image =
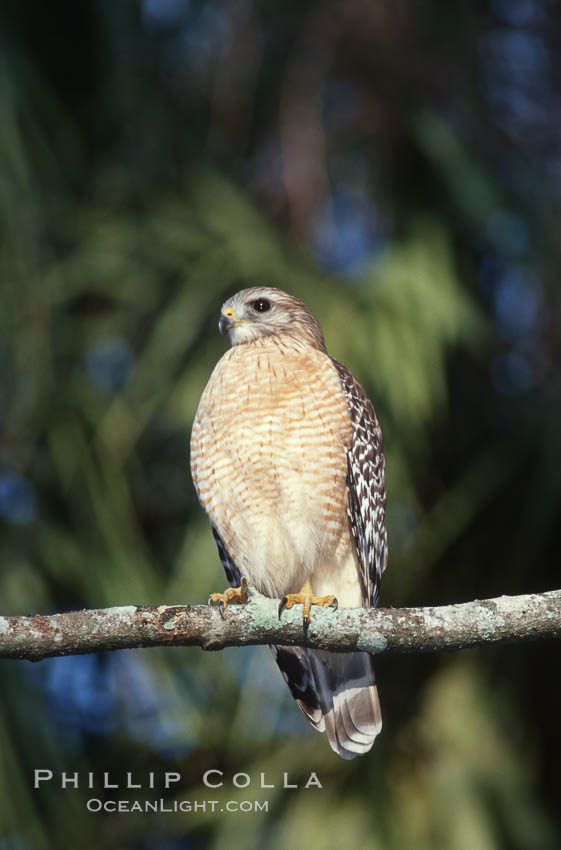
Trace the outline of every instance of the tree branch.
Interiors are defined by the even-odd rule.
[[[204,606],[133,606],[70,612],[45,616],[0,617],[0,658],[23,659],[35,661],[48,657],[139,647],[168,646],[198,646],[208,650],[255,644],[305,645],[310,647],[344,652],[364,650],[374,654],[454,650],[481,645],[513,643],[561,636],[561,591],[485,600],[434,608],[369,609],[331,609],[313,608],[310,626],[306,637],[303,632],[301,610],[293,609],[283,612],[282,621],[278,619],[278,602],[261,596],[250,588],[250,600],[245,606],[229,605],[222,620],[217,610]]]

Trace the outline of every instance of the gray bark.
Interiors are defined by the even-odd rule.
[[[302,645],[342,652],[364,650],[373,654],[440,651],[561,637],[561,591],[511,597],[507,596],[440,607],[385,609],[332,609],[313,607],[308,631],[304,635],[300,605],[284,612],[279,622],[278,602],[261,596],[251,589],[247,605],[229,604],[222,620],[217,609],[204,606],[131,606],[48,615],[0,617],[0,658],[36,661],[47,657],[140,647],[167,646],[197,646],[210,650],[254,644]]]

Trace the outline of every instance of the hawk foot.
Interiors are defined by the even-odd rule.
[[[281,600],[278,611],[279,620],[285,609],[289,609],[296,604],[303,604],[303,623],[305,632],[309,626],[310,618],[310,610],[312,605],[331,606],[336,610],[338,607],[338,602],[336,597],[332,595],[318,597],[313,594],[312,588],[310,583],[306,582],[299,593],[291,594],[286,594]]]
[[[213,603],[218,603],[218,608],[221,618],[224,618],[224,612],[229,603],[233,602],[242,603],[247,603],[248,599],[248,595],[247,590],[250,583],[246,577],[242,575],[240,582],[240,587],[229,588],[223,593],[213,593],[208,596],[208,603],[209,607]]]

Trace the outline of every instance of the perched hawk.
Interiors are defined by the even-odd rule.
[[[305,626],[313,603],[347,607],[376,607],[381,575],[387,562],[387,538],[384,523],[385,501],[385,467],[380,426],[363,388],[344,366],[328,355],[318,322],[302,301],[276,288],[255,287],[238,292],[222,305],[219,332],[228,331],[232,348],[219,361],[201,397],[191,437],[191,471],[200,502],[207,514],[229,584],[240,589],[211,595],[222,607],[235,596],[245,598],[244,577],[263,595],[282,599],[280,609],[302,602]],[[295,700],[314,728],[327,734],[332,749],[348,760],[369,750],[381,728],[381,714],[371,657],[363,652],[340,654],[304,648],[272,647],[275,658]]]

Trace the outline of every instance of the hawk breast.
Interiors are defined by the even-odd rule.
[[[350,425],[348,407],[337,372],[330,358],[320,350],[268,337],[253,343],[233,347],[219,361],[201,398],[191,437],[191,463],[193,477],[200,501],[238,567],[261,592],[274,596],[297,591],[319,563],[336,558],[349,546],[346,481]]]

